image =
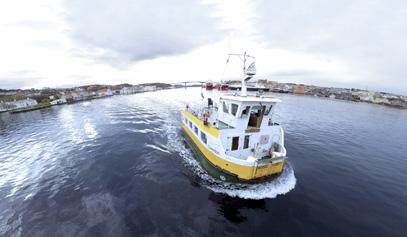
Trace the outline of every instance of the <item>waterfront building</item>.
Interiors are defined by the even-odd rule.
[[[15,109],[25,108],[28,107],[33,106],[38,104],[36,100],[29,98],[21,100],[15,100],[11,102],[6,102],[6,110]]]
[[[57,105],[66,104],[67,102],[67,100],[65,96],[60,97],[62,98],[56,99],[50,102],[52,105]]]
[[[72,99],[75,101],[81,100],[80,99],[80,98],[79,94],[75,92],[71,92]]]
[[[101,89],[97,90],[97,96],[100,97],[104,97],[111,96],[113,95],[113,91],[112,93],[111,89],[107,89],[109,88],[105,89]]]
[[[2,101],[0,101],[0,112],[8,111],[7,110],[7,105]]]
[[[305,89],[304,84],[297,84],[299,85],[295,85],[294,89],[294,93],[297,94],[301,94],[301,95],[305,94]]]
[[[143,92],[143,87],[138,85],[134,86],[133,85],[133,89],[134,93],[138,93]]]
[[[124,87],[120,90],[120,94],[124,95],[133,94],[138,92],[142,92],[143,91],[142,87],[138,86],[133,86],[131,87]]]
[[[292,93],[293,91],[293,86],[289,84],[285,84],[283,87],[283,92],[288,93]]]
[[[268,83],[267,79],[259,79],[258,78],[257,83],[261,85],[266,86]]]
[[[125,95],[131,94],[132,92],[132,88],[130,87],[124,87],[120,90],[120,94]]]
[[[356,94],[359,96],[360,100],[365,102],[369,102],[373,103],[374,101],[374,94],[376,93],[365,91],[364,92],[360,92]]]
[[[62,96],[64,97],[67,102],[68,103],[72,103],[74,100],[73,96],[71,92],[62,92]]]
[[[144,89],[144,91],[148,92],[149,91],[156,91],[156,86],[145,86]]]

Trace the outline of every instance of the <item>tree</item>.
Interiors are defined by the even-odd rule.
[[[27,98],[24,94],[18,93],[15,95],[15,99],[18,100],[23,100]]]

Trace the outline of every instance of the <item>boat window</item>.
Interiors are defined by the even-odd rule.
[[[201,139],[205,145],[206,143],[207,145],[207,139],[206,134],[201,131],[200,133],[201,135]]]
[[[259,128],[260,128],[261,123],[263,118],[264,110],[265,112],[265,106],[253,106],[251,112],[250,111],[250,116],[249,120],[248,127]]]
[[[250,135],[246,135],[244,138],[244,144],[243,149],[247,149],[249,147]]]
[[[184,120],[186,124],[188,124],[188,120],[185,116],[184,119]]]
[[[192,123],[193,122],[189,121],[189,126],[192,130]]]
[[[231,114],[234,116],[236,116],[238,109],[239,106],[237,104],[233,104],[232,102],[231,107]]]
[[[266,116],[269,115],[270,112],[273,106],[274,105],[271,105],[267,107],[265,111],[265,114]]]
[[[210,98],[208,98],[208,107],[213,106],[213,100]]]
[[[229,104],[227,102],[223,101],[223,111],[224,113],[228,113],[229,109]]]
[[[250,110],[250,106],[246,106],[246,107],[242,112],[242,117],[241,115],[242,118],[247,117],[248,114]]]
[[[232,137],[232,145],[231,150],[234,151],[232,150],[237,150],[239,146],[239,138],[238,136],[236,137]]]
[[[198,129],[195,125],[194,128],[195,135],[196,133],[198,136]]]

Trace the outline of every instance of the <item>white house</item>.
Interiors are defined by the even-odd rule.
[[[21,100],[17,100],[10,102],[6,102],[10,109],[16,109],[28,107],[39,104],[36,102],[38,101],[29,98],[27,99]]]
[[[359,97],[361,101],[370,102],[374,102],[374,97],[375,93],[374,92],[370,92],[366,91],[367,92],[362,92],[356,93]]]
[[[145,86],[144,89],[144,91],[148,92],[149,91],[156,91],[156,86]]]
[[[111,89],[101,89],[97,91],[97,95],[100,97],[112,96],[113,95],[113,91],[112,93]]]
[[[0,105],[0,112],[7,111],[7,106],[5,102],[4,104],[1,100]]]
[[[50,102],[52,105],[57,105],[66,104],[67,102],[67,100],[65,96],[60,97],[62,98],[56,99]]]
[[[120,90],[120,94],[126,95],[131,94],[135,93],[134,92],[133,87],[124,87]]]

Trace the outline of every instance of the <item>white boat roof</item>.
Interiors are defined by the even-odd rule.
[[[277,98],[271,97],[263,97],[249,96],[231,95],[223,95],[225,96],[221,96],[220,99],[232,100],[242,102],[258,102],[273,103],[277,103],[281,102],[281,100]]]

